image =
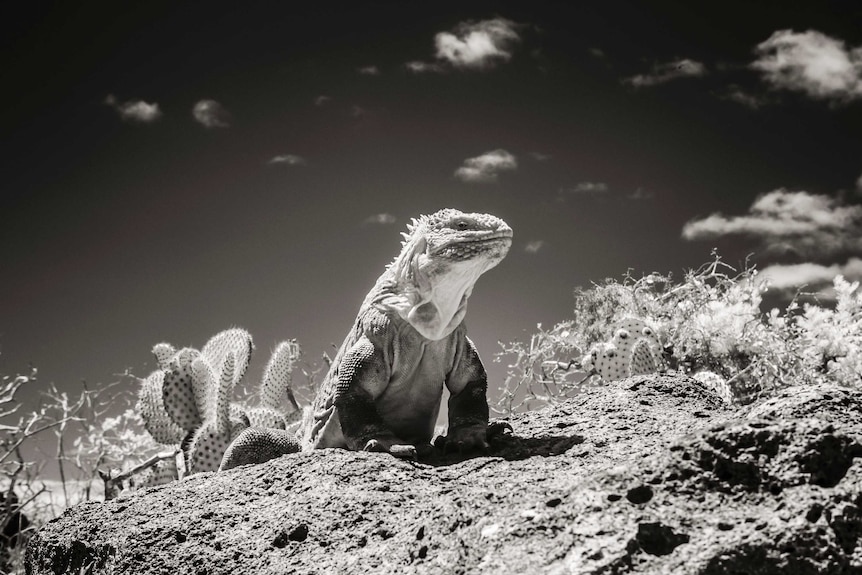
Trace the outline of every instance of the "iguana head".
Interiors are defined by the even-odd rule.
[[[488,214],[468,213],[449,208],[413,219],[405,234],[401,252],[388,268],[389,288],[374,303],[382,308],[395,311],[425,337],[432,340],[440,339],[451,333],[462,321],[466,310],[466,303],[479,276],[499,263],[506,256],[512,241],[513,230],[501,219]]]

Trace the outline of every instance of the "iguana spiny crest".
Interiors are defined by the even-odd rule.
[[[413,219],[404,236],[401,252],[390,265],[382,278],[381,290],[375,290],[371,304],[382,310],[394,311],[428,340],[438,340],[450,334],[462,322],[466,309],[466,303],[479,276],[499,263],[506,256],[512,241],[512,229],[501,219],[488,214],[466,213],[448,207],[430,215],[425,215]]]

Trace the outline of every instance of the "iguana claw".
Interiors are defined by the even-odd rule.
[[[514,431],[512,425],[507,421],[492,421],[487,428],[487,437],[488,441],[492,441],[501,437],[512,435]]]
[[[365,445],[363,449],[364,451],[373,452],[379,452],[388,453],[398,458],[409,459],[417,459],[417,450],[415,446],[407,444],[393,444],[387,446],[385,442],[380,441],[376,439],[370,439]]]
[[[411,445],[393,445],[389,450],[390,454],[395,457],[405,459],[417,459],[417,450],[415,446]]]

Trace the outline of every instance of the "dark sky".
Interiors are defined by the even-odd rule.
[[[298,337],[310,360],[340,343],[369,287],[399,249],[400,234],[410,217],[448,207],[496,214],[513,226],[516,241],[506,261],[479,280],[466,319],[487,364],[501,341],[527,337],[540,321],[548,326],[571,315],[572,287],[634,271],[675,272],[702,264],[716,245],[733,265],[752,252],[761,268],[771,268],[779,287],[828,279],[836,273],[862,278],[862,3],[820,2],[791,10],[786,2],[595,2],[424,2],[278,3],[148,2],[131,9],[126,3],[21,2],[20,13],[3,18],[0,247],[0,373],[14,373],[36,364],[42,380],[71,390],[83,379],[95,385],[128,368],[142,377],[155,367],[148,350],[159,341],[200,347],[211,334],[236,324],[250,330],[258,347],[250,376],[257,379],[272,347],[280,340]],[[506,367],[491,363],[492,388],[501,383]]]

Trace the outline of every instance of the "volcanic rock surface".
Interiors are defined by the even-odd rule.
[[[862,573],[862,392],[834,386],[789,387],[772,399],[742,408],[731,408],[687,377],[666,375],[634,377],[590,390],[566,403],[509,418],[514,434],[497,437],[487,455],[433,453],[418,463],[380,454],[328,449],[282,457],[266,464],[196,475],[166,486],[139,491],[105,503],[85,503],[67,511],[32,537],[27,550],[28,574],[142,574],[427,573],[431,574],[486,573],[608,574],[627,573],[733,574]]]

